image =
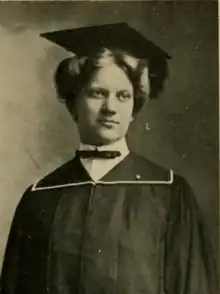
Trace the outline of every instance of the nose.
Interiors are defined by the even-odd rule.
[[[115,94],[112,94],[107,97],[106,98],[103,106],[103,110],[108,113],[113,114],[115,114],[117,109],[117,102]]]

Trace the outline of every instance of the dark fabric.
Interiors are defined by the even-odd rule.
[[[101,179],[107,184],[96,184],[89,183],[75,186],[32,191],[28,189],[24,195],[16,211],[7,246],[1,279],[1,294],[42,294],[46,293],[59,294],[145,294],[218,294],[216,274],[212,251],[192,189],[182,177],[175,175],[173,184],[133,184],[109,184],[116,179],[125,180],[134,180],[137,173],[145,180],[168,180],[170,172],[134,154],[130,154],[126,159]],[[86,182],[91,180],[79,161],[75,158],[40,181],[36,187],[54,186],[70,182],[75,183]]]
[[[140,175],[140,180],[147,181],[169,181],[170,177],[170,173],[168,170],[161,167],[139,155],[135,153],[130,153],[123,160],[101,179],[101,181],[109,182],[124,181],[137,181],[137,175]],[[83,167],[78,157],[74,157],[73,160],[66,163],[59,168],[54,171],[37,183],[37,187],[57,186],[71,183],[75,183],[75,184],[87,181],[92,180],[85,169]]]
[[[123,50],[128,53],[132,54],[135,58],[143,58],[149,60],[156,59],[158,64],[166,60],[171,58],[171,56],[165,52],[159,47],[147,39],[141,34],[136,30],[131,27],[126,23],[112,23],[103,25],[83,27],[65,30],[54,31],[40,34],[41,36],[61,46],[67,50],[72,52],[81,57],[88,56],[92,56],[97,53],[97,51],[100,47],[103,48],[118,50]]]

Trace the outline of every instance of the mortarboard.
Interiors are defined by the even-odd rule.
[[[150,59],[154,59],[165,60],[171,58],[167,53],[150,41],[145,38],[144,36],[134,29],[130,27],[127,23],[114,23],[110,24],[106,24],[97,26],[82,27],[74,29],[61,30],[43,33],[40,36],[45,38],[61,46],[67,50],[73,52],[79,57],[92,55],[99,47],[104,47],[108,49],[120,49],[125,51],[129,53],[138,58]]]

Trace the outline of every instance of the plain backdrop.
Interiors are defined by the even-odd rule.
[[[53,73],[58,63],[69,54],[63,49],[39,37],[39,33],[54,30],[122,21],[126,21],[164,49],[173,57],[170,63],[170,77],[166,84],[166,88],[160,99],[149,103],[132,126],[128,138],[131,148],[163,166],[171,168],[185,177],[193,187],[209,230],[213,246],[217,253],[218,215],[218,52],[217,2],[208,1],[184,2],[95,2],[79,2],[20,3],[0,3],[0,148],[0,265],[2,261],[8,233],[15,208],[25,189],[37,180],[74,156],[74,152],[78,145],[78,136],[75,125],[64,106],[57,100],[53,82]]]

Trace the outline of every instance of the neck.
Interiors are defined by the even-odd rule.
[[[80,142],[87,145],[98,146],[98,147],[102,146],[106,146],[114,144],[114,143],[119,141],[123,138],[118,139],[118,140],[113,142],[109,141],[95,140],[91,140],[91,138],[89,138],[89,135],[88,137],[84,139],[85,138],[80,138]]]
[[[117,150],[123,152],[121,153],[127,152],[129,151],[125,137],[123,137],[118,140],[114,142],[110,143],[112,144],[100,145],[86,144],[82,142],[81,141],[80,148],[82,150],[93,150],[97,148],[101,151],[102,150]]]
[[[112,142],[106,141],[107,142],[99,141],[85,140],[81,138],[80,142],[82,142],[79,144],[85,145],[98,147],[102,147],[106,146],[106,147],[114,145],[121,142],[126,142],[126,141],[125,137],[122,137],[117,140]]]

